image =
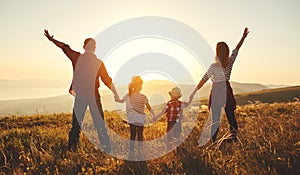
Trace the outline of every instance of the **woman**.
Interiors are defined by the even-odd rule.
[[[235,116],[234,111],[236,107],[236,102],[233,95],[232,89],[229,82],[233,64],[237,56],[239,50],[249,32],[248,28],[245,28],[243,35],[241,39],[229,58],[229,48],[225,42],[219,42],[216,47],[216,53],[215,62],[211,64],[211,65],[201,80],[192,93],[190,97],[192,98],[195,94],[205,83],[210,77],[212,81],[212,86],[209,98],[209,110],[211,107],[212,115],[212,122],[213,124],[211,129],[212,139],[214,141],[216,141],[217,136],[219,128],[220,115],[221,109],[225,104],[225,110],[227,118],[230,124],[231,138],[235,141],[237,140],[236,136],[237,134],[238,128]]]

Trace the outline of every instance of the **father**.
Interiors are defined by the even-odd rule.
[[[88,105],[90,110],[96,130],[97,130],[98,138],[102,145],[103,150],[107,153],[111,153],[111,148],[110,141],[108,137],[107,130],[104,121],[104,116],[98,88],[100,87],[99,76],[102,81],[114,94],[116,100],[119,100],[119,97],[111,78],[108,74],[104,64],[94,53],[96,48],[96,44],[95,40],[91,38],[87,38],[84,42],[83,48],[86,51],[82,54],[73,50],[66,44],[55,39],[54,40],[54,36],[49,34],[48,30],[44,30],[44,35],[52,42],[58,47],[62,49],[66,56],[71,60],[73,68],[73,80],[69,92],[75,96],[75,100],[73,108],[72,123],[72,127],[69,133],[68,149],[75,152],[79,145],[80,126],[81,126]]]

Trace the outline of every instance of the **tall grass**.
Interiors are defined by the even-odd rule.
[[[204,111],[199,112],[196,126],[186,141],[175,150],[159,158],[142,162],[132,162],[114,158],[98,150],[82,133],[80,147],[77,152],[67,152],[68,132],[71,126],[71,114],[40,115],[19,117],[13,116],[0,118],[0,174],[105,174],[225,174],[300,174],[300,101],[284,103],[274,103],[270,104],[257,102],[242,106],[238,106],[236,113],[239,128],[238,141],[230,143],[225,139],[229,131],[228,123],[224,116],[221,122],[218,143],[210,143],[198,148],[198,140],[205,124],[208,114]],[[104,111],[108,127],[124,137],[129,137],[129,126],[122,122],[122,116],[115,112]],[[165,133],[166,123],[163,119],[150,127],[145,128],[145,139],[151,139],[159,137]],[[87,117],[84,127],[89,127]]]

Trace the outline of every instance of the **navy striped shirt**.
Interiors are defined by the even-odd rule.
[[[237,50],[233,50],[231,55],[230,58],[230,62],[224,69],[223,66],[219,63],[212,63],[211,65],[205,74],[202,79],[203,80],[206,82],[210,77],[213,83],[214,82],[218,82],[225,81],[229,81],[233,65],[238,54],[238,52]]]

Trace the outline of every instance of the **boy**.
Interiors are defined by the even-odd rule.
[[[179,100],[182,96],[180,88],[176,87],[174,87],[169,93],[171,100],[167,102],[162,112],[157,115],[154,120],[156,120],[166,113],[167,117],[167,148],[169,149],[171,148],[171,144],[173,139],[178,139],[180,138],[181,130],[181,122],[183,114],[183,108],[187,107],[190,103],[191,103],[192,99],[191,97],[188,102],[183,102]]]

